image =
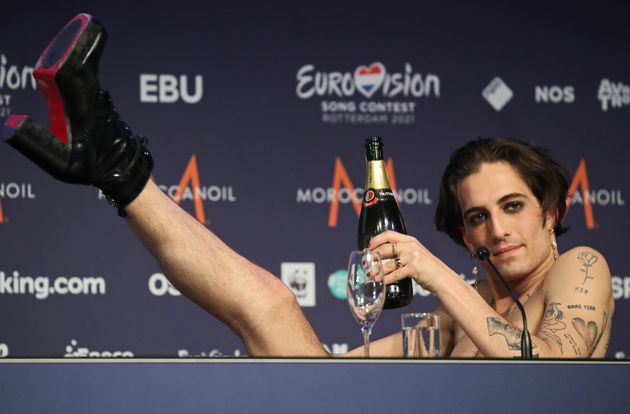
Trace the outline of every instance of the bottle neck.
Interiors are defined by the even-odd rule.
[[[366,151],[366,155],[367,161],[379,161],[383,160],[383,156],[382,145],[378,145],[374,143],[367,145]]]
[[[366,167],[366,181],[365,190],[370,188],[375,189],[387,189],[391,188],[388,180],[385,162],[381,159],[378,160],[368,160]]]

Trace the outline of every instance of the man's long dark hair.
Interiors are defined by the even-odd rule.
[[[543,214],[543,226],[545,213],[557,211],[557,217],[554,229],[556,236],[565,233],[567,229],[561,225],[566,211],[566,199],[569,185],[567,171],[553,159],[547,150],[535,146],[523,140],[512,138],[479,138],[469,142],[451,155],[448,166],[443,174],[435,217],[436,228],[440,231],[445,233],[459,245],[465,246],[461,233],[463,226],[463,220],[461,208],[457,196],[457,186],[464,179],[474,173],[479,171],[482,163],[505,162],[512,166],[528,186],[541,205]]]

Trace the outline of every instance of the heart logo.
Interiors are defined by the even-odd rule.
[[[377,91],[384,81],[386,71],[384,65],[379,62],[374,62],[369,67],[363,66],[357,67],[354,73],[354,78],[355,84],[359,92],[368,98],[369,98]]]

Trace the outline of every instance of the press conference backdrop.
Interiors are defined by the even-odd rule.
[[[380,134],[408,230],[467,280],[472,278],[469,254],[434,229],[433,219],[440,177],[451,151],[476,136],[517,136],[549,148],[571,173],[573,196],[565,223],[572,229],[558,240],[561,251],[577,245],[590,245],[604,253],[611,270],[616,310],[608,358],[626,358],[630,353],[630,266],[628,258],[630,191],[628,184],[630,97],[630,6],[623,2],[530,2],[502,4],[487,1],[465,2],[201,2],[182,0],[175,2],[4,2],[0,7],[0,116],[25,113],[48,125],[46,105],[30,74],[37,58],[53,36],[78,12],[91,13],[105,25],[110,35],[101,66],[101,84],[110,91],[120,111],[135,132],[148,136],[155,163],[154,178],[165,192],[178,198],[180,205],[240,253],[290,285],[322,341],[334,353],[360,346],[360,332],[346,305],[344,279],[348,252],[355,247],[359,202],[364,182],[364,139]],[[46,175],[4,143],[0,155],[0,357],[116,356],[125,357],[244,355],[239,338],[171,287],[153,258],[95,188],[61,184]],[[401,311],[428,311],[438,304],[435,298],[418,288],[412,305],[402,310],[386,310],[374,329],[375,338],[399,330]]]

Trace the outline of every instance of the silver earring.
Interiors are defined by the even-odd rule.
[[[479,279],[479,271],[478,269],[476,256],[473,254],[471,254],[473,261],[472,275],[476,278],[475,279],[471,286],[477,291],[478,291]]]
[[[559,252],[556,237],[553,229],[550,229],[551,241],[551,247],[553,252],[554,260],[557,260],[559,256]]]

